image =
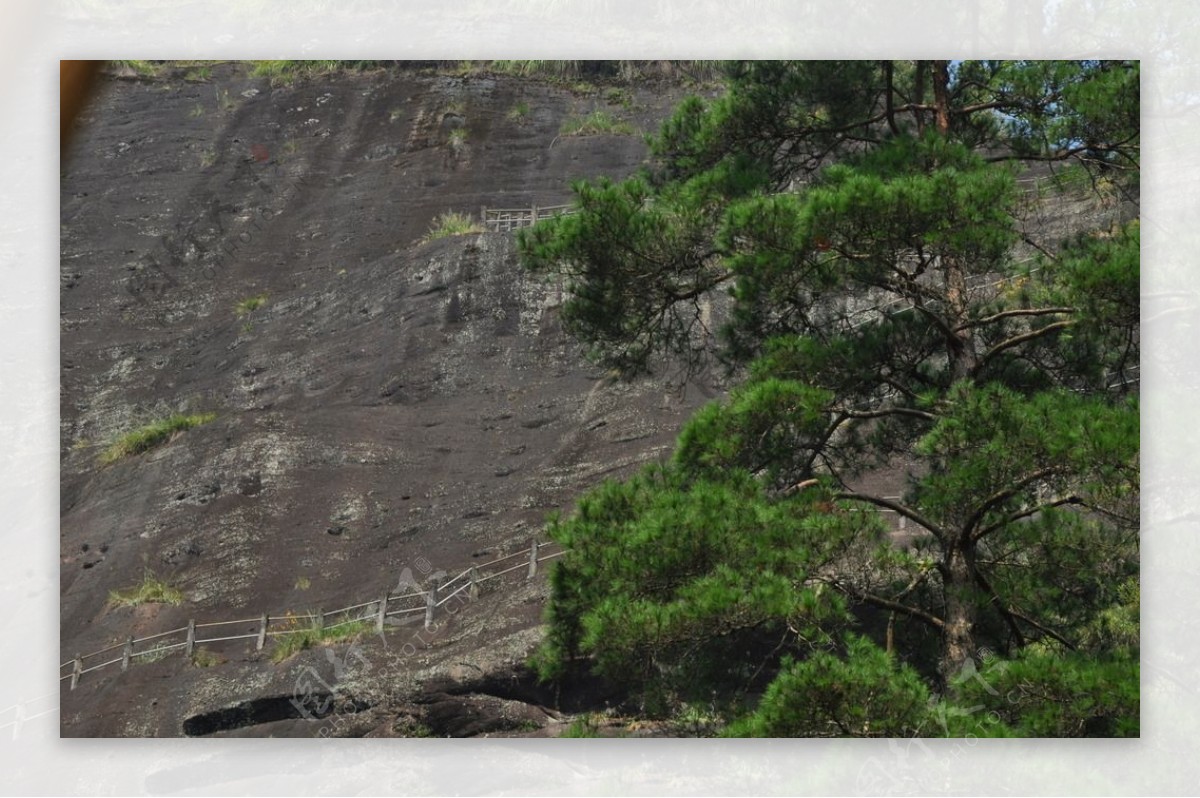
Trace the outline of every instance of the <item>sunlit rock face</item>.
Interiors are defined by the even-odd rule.
[[[511,78],[460,78],[391,71],[321,77],[277,87],[228,64],[200,83],[172,73],[152,79],[111,79],[86,115],[63,170],[61,204],[61,660],[188,623],[247,619],[222,634],[253,633],[260,614],[327,610],[376,599],[408,572],[421,581],[527,548],[549,510],[564,509],[587,487],[668,456],[678,427],[699,404],[721,393],[712,381],[680,387],[667,376],[625,384],[586,362],[581,346],[563,332],[557,313],[566,287],[522,272],[512,233],[473,233],[421,243],[436,217],[451,210],[479,218],[482,208],[564,204],[573,178],[630,175],[647,155],[640,136],[561,136],[563,120],[606,105],[602,91],[587,95]],[[545,572],[530,582],[518,573],[426,632],[418,623],[364,639],[352,658],[344,648],[310,650],[278,664],[245,639],[200,646],[215,656],[201,668],[176,652],[86,674],[61,696],[64,735],[314,734],[334,721],[310,719],[287,703],[303,680],[319,675],[334,706],[355,710],[335,733],[404,733],[405,708],[419,698],[458,718],[464,687],[518,667],[538,640]],[[173,434],[147,451],[100,464],[108,445],[123,434],[173,414],[215,413],[214,420]],[[482,724],[443,718],[445,729],[526,730],[551,721],[514,706],[537,696],[492,690]],[[147,571],[183,591],[183,603],[109,607],[109,592],[141,583]],[[651,130],[682,94],[660,87],[631,90],[633,102],[611,111]]]

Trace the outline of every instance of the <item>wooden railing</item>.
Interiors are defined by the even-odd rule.
[[[569,205],[539,206],[535,204],[529,207],[512,209],[481,207],[481,218],[485,229],[489,232],[505,232],[532,225],[539,221],[561,215],[569,214],[574,212],[573,206]]]
[[[562,556],[565,550],[542,554],[545,548],[558,546],[551,542],[538,543],[535,538],[527,549],[464,570],[446,581],[432,580],[425,590],[414,584],[415,590],[394,595],[388,589],[377,599],[329,611],[317,610],[286,611],[279,613],[261,613],[258,617],[200,622],[191,619],[185,626],[138,638],[130,636],[124,641],[87,654],[76,654],[74,658],[60,665],[60,682],[68,680],[73,691],[83,675],[119,664],[124,672],[136,659],[149,657],[156,659],[180,650],[190,658],[198,645],[240,640],[254,640],[255,650],[261,651],[269,638],[297,634],[297,629],[290,626],[298,620],[309,620],[310,628],[331,629],[355,623],[373,622],[376,633],[384,633],[389,618],[423,615],[426,630],[433,626],[438,609],[466,592],[468,602],[478,597],[482,585],[513,572],[524,570],[528,581],[537,574],[539,563]],[[204,637],[205,631],[232,626],[252,627],[253,631]],[[273,623],[277,625],[286,624],[292,628],[270,628]],[[496,571],[497,565],[516,561]]]

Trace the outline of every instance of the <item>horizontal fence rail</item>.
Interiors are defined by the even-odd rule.
[[[60,682],[70,680],[70,689],[75,689],[83,675],[119,664],[123,672],[137,659],[154,661],[181,649],[190,658],[198,645],[242,640],[254,641],[255,650],[262,651],[268,639],[306,633],[310,630],[330,630],[357,624],[369,625],[378,633],[384,633],[388,619],[424,614],[425,629],[433,627],[438,609],[453,599],[472,601],[478,597],[482,585],[524,568],[526,581],[537,575],[539,563],[563,556],[566,550],[547,551],[558,544],[534,539],[527,548],[482,564],[473,565],[446,579],[434,576],[424,589],[410,580],[402,581],[403,592],[382,591],[379,598],[330,611],[318,609],[292,610],[236,620],[189,621],[188,625],[137,638],[133,637],[87,654],[78,654],[60,665]],[[243,633],[221,633],[218,628],[240,625],[254,630]],[[286,627],[270,629],[272,623]],[[307,622],[308,627],[296,625]]]

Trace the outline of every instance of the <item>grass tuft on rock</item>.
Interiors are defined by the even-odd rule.
[[[175,414],[125,434],[112,444],[100,455],[99,460],[102,465],[106,465],[126,457],[142,453],[166,441],[179,432],[210,422],[216,418],[216,413],[200,413],[198,414]]]
[[[251,60],[252,67],[251,72],[252,77],[268,77],[273,85],[289,85],[298,78],[326,75],[342,72],[359,72],[378,68],[387,62],[368,60],[349,61],[335,60]]]
[[[459,235],[481,233],[485,230],[474,218],[465,214],[454,212],[446,212],[439,215],[434,221],[429,230],[421,240],[421,244],[442,238]]]
[[[192,655],[192,663],[195,667],[204,668],[213,667],[227,662],[227,659],[205,648],[197,648]]]
[[[602,110],[597,110],[584,116],[575,116],[567,118],[560,127],[560,135],[565,137],[595,135],[634,135],[637,131],[629,122],[617,118]]]
[[[247,315],[266,304],[267,298],[267,294],[261,294],[256,296],[246,298],[238,302],[235,307],[235,313],[239,319]]]
[[[132,70],[142,77],[156,77],[159,72],[159,66],[151,61],[143,60],[114,60],[110,63],[116,67],[125,67]]]
[[[115,608],[124,607],[137,607],[145,604],[158,603],[172,605],[183,604],[184,598],[182,591],[156,576],[151,570],[147,569],[140,584],[121,590],[113,590],[109,592],[108,605]]]
[[[299,628],[275,638],[275,646],[271,655],[271,660],[276,663],[282,662],[300,651],[322,645],[328,645],[357,638],[373,630],[374,621],[367,619],[348,621],[344,619],[320,626],[314,618],[308,626]]]
[[[519,101],[506,113],[506,118],[513,121],[522,124],[526,121],[530,114],[530,107],[528,102],[524,101]]]

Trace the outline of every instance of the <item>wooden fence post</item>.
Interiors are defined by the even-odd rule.
[[[269,620],[269,614],[264,612],[261,616],[260,621],[260,627],[256,643],[256,650],[260,651],[264,648]]]
[[[531,219],[530,224],[531,226],[537,223],[538,219],[538,206],[534,203],[531,208]]]
[[[531,544],[530,553],[530,560],[527,579],[531,579],[537,574],[537,560],[538,544],[536,538],[534,538]]]
[[[196,639],[195,626],[195,620],[193,619],[188,622],[185,654],[187,657],[191,657],[194,651]]]
[[[122,672],[127,671],[129,666],[132,655],[134,637],[131,634],[127,639],[123,651],[121,666]]]
[[[473,601],[477,599],[479,594],[478,573],[477,567],[471,566],[469,574],[469,598]]]
[[[378,614],[376,620],[376,633],[383,634],[389,595],[386,590],[379,603]]]
[[[314,618],[314,625],[316,630],[320,631],[324,629],[325,621],[325,616],[322,608],[317,608]]]
[[[82,655],[77,653],[75,656],[73,670],[70,685],[71,690],[75,690],[82,672]]]
[[[439,583],[437,579],[435,579],[430,590],[426,594],[426,606],[425,629],[430,630],[433,624],[434,611],[437,603]]]
[[[487,209],[486,205],[481,205],[481,221],[486,231],[487,227]]]

